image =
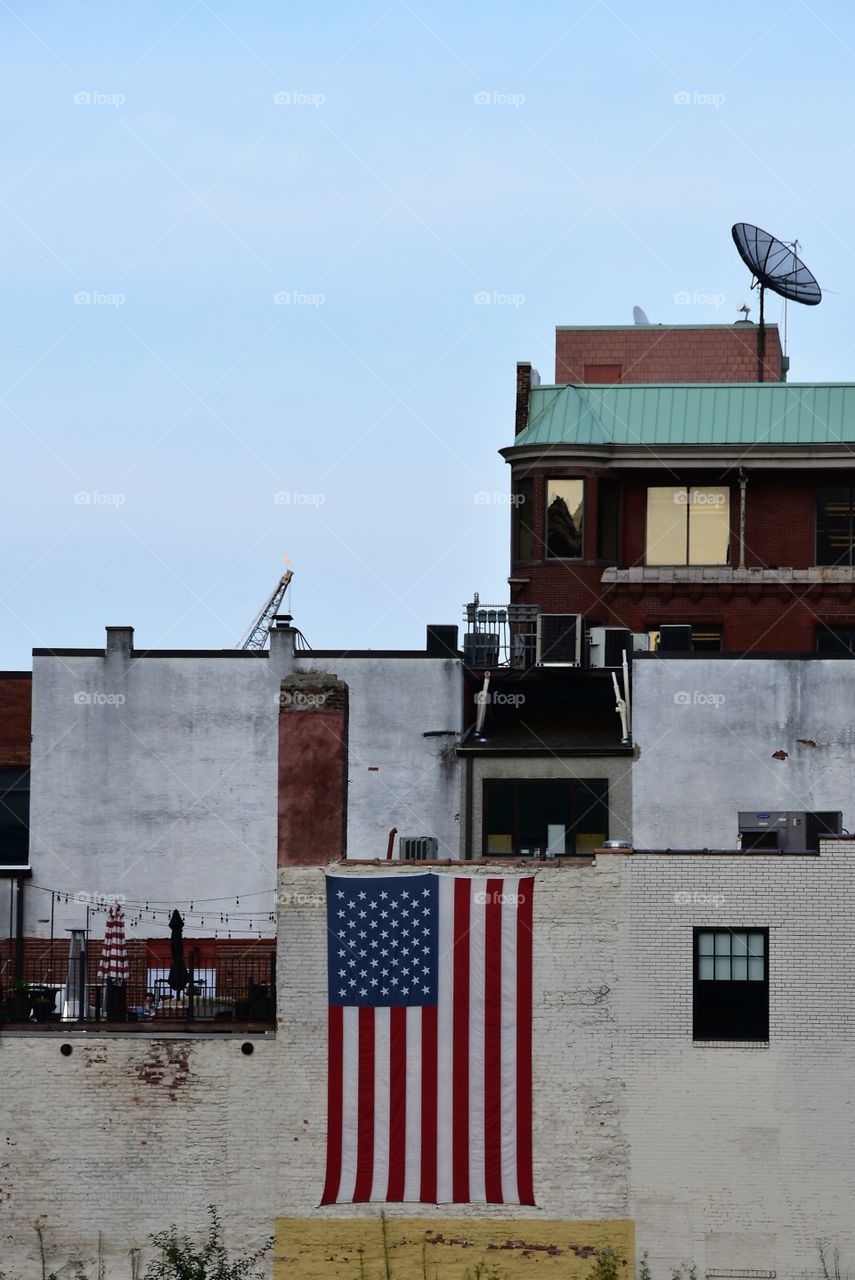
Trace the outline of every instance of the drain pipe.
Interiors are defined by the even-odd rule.
[[[740,550],[739,559],[739,569],[745,569],[745,528],[746,506],[746,494],[748,479],[747,474],[744,468],[740,467],[738,475],[739,476],[740,496],[739,531]]]
[[[397,831],[397,827],[394,827],[390,830],[388,838],[386,860],[392,860],[393,856],[394,842]]]

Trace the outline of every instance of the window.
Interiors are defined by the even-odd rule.
[[[837,627],[830,627],[818,623],[816,630],[816,638],[817,652],[822,654],[855,656],[855,626]]]
[[[600,480],[598,488],[597,501],[597,558],[617,564],[619,557],[620,501],[620,486],[614,481]]]
[[[722,565],[728,563],[730,536],[730,493],[727,487],[650,486],[647,491],[647,516],[646,561],[647,566],[666,565]]]
[[[484,782],[483,853],[491,855],[537,855],[542,851],[554,854],[585,854],[600,846],[608,836],[607,784],[605,780],[529,780],[491,779]]]
[[[0,865],[26,867],[28,863],[29,841],[30,778],[29,769],[17,767],[0,767]]]
[[[516,480],[513,491],[512,556],[514,560],[527,561],[534,558],[534,481],[530,478]]]
[[[855,491],[851,485],[850,486],[820,487],[817,492],[816,535],[816,564],[820,566],[835,566],[851,567],[855,561],[853,554],[853,540],[855,516]]]
[[[583,525],[584,481],[580,479],[563,479],[547,481],[547,501],[546,542],[547,556],[554,558],[581,558],[583,553]]]
[[[768,929],[711,929],[695,928],[694,933],[694,972],[693,1039],[698,1040],[769,1040]]]
[[[708,625],[697,625],[683,624],[691,627],[690,644],[682,651],[689,652],[720,652],[722,648],[722,626]],[[660,627],[649,629],[647,633],[648,637],[649,651],[654,652],[662,651],[661,640],[661,625],[681,625],[679,624],[660,624]]]

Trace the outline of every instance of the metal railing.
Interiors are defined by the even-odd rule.
[[[0,1022],[24,1024],[64,1024],[137,1023],[159,1028],[170,1022],[183,1024],[274,1023],[276,1000],[276,951],[270,944],[235,956],[220,956],[197,966],[188,962],[190,981],[181,991],[173,991],[168,982],[169,971],[161,956],[137,949],[130,960],[128,981],[119,985],[97,980],[97,949],[90,946],[82,963],[69,970],[68,957],[61,957],[57,948],[46,948],[43,955],[25,957],[21,978],[12,978],[11,966],[7,965],[0,979]]]
[[[537,621],[540,605],[527,603],[512,603],[501,605],[484,605],[476,594],[473,601],[465,606],[464,662],[468,666],[484,669],[492,669],[503,666],[524,669],[535,663]]]

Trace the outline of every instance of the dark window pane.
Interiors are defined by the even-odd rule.
[[[513,559],[524,561],[534,559],[534,484],[532,478],[517,480],[514,490],[513,535]]]
[[[836,565],[852,566],[852,518],[853,514],[852,491],[851,487],[822,487],[817,490],[816,564],[829,566]]]
[[[588,853],[601,846],[608,837],[608,820],[607,783],[603,781],[580,781],[575,784],[576,805],[574,826],[575,834],[575,853]]]
[[[572,784],[560,781],[527,781],[519,783],[520,826],[520,853],[535,853],[548,849],[557,854],[573,851],[567,849],[568,830],[572,822]]]
[[[605,780],[493,780],[486,781],[484,792],[484,826],[483,851],[489,854],[518,854],[536,856],[542,851],[557,855],[589,852],[601,845],[608,836],[607,784]]]
[[[566,480],[551,480],[547,482],[547,555],[556,558],[581,558],[582,550],[584,481],[580,479]]]
[[[509,854],[514,852],[514,831],[515,783],[511,781],[497,780],[488,780],[485,785],[485,803],[484,822],[485,832],[484,853]]]
[[[28,860],[30,795],[29,788],[29,770],[18,768],[0,768],[0,865],[25,866]]]
[[[616,482],[600,480],[598,490],[598,507],[597,511],[598,539],[597,557],[617,564],[619,557],[619,487]]]
[[[855,627],[827,627],[819,623],[816,630],[817,644],[817,652],[827,654],[839,654],[849,656],[855,656]]]
[[[721,628],[707,627],[692,627],[692,648],[693,652],[716,651],[721,651],[722,645],[722,635]]]

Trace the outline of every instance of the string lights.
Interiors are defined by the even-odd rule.
[[[172,911],[178,908],[184,919],[185,930],[206,929],[206,936],[233,938],[233,934],[239,938],[253,934],[262,940],[265,926],[276,926],[276,911],[260,903],[251,910],[248,904],[241,911],[240,894],[208,898],[129,901],[118,895],[94,894],[69,891],[31,883],[27,888],[47,893],[58,903],[85,906],[90,914],[105,914],[115,902],[119,902],[125,913],[126,927],[130,929],[148,923],[168,928]],[[242,894],[245,900],[260,898],[275,898],[275,889]],[[206,920],[212,920],[214,927],[206,926]]]

